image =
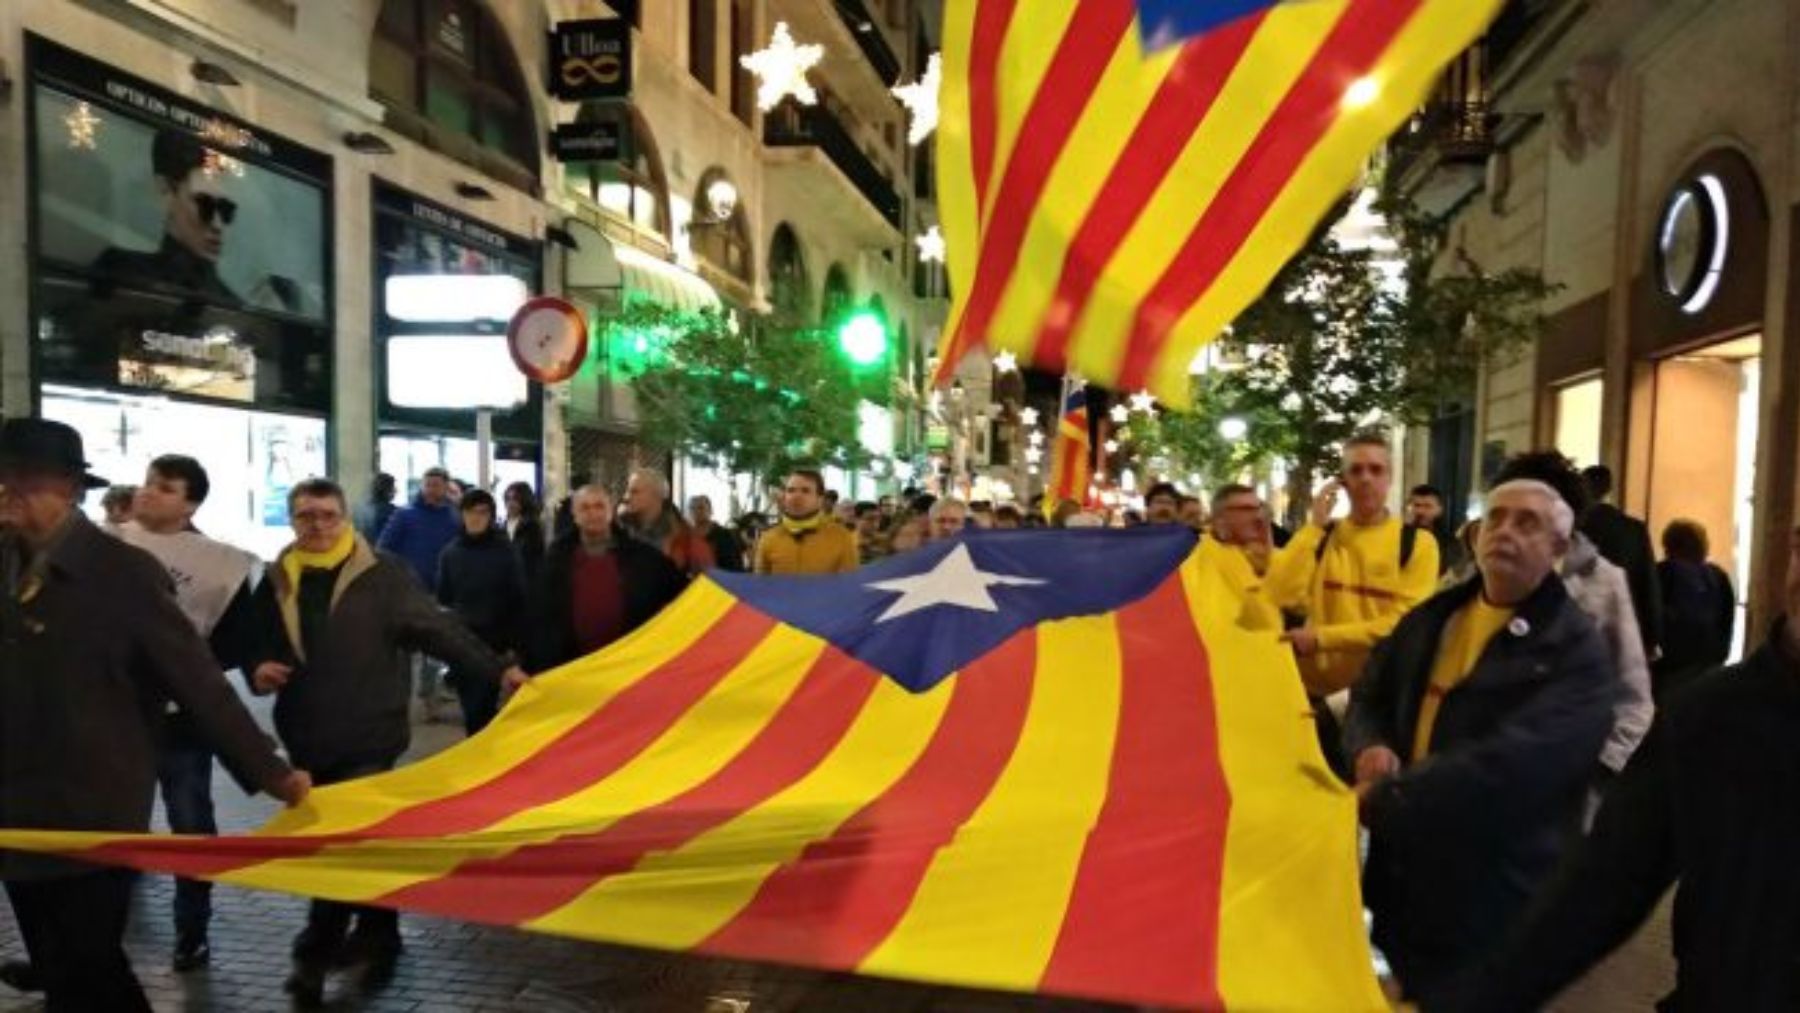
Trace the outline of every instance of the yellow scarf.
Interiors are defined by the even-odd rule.
[[[803,519],[795,519],[783,514],[780,522],[783,528],[796,538],[819,529],[824,519],[824,511],[819,511],[810,517]]]
[[[287,595],[291,597],[297,595],[302,572],[307,569],[335,570],[347,560],[355,548],[355,532],[351,526],[346,525],[338,540],[331,549],[320,552],[310,552],[295,546],[282,557],[281,564],[287,579]]]

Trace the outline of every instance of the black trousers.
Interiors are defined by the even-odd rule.
[[[42,975],[46,988],[46,1013],[150,1013],[150,1006],[132,970],[122,944],[135,874],[127,871],[105,870],[46,880],[8,882],[5,887],[33,967]]]
[[[352,930],[354,920],[354,934],[369,945],[398,947],[400,942],[397,911],[325,900],[313,900],[310,905],[305,929],[294,940],[293,953],[296,962],[304,964],[329,964],[336,960]],[[384,762],[367,762],[311,772],[315,786],[325,786],[391,770],[395,762],[390,759]]]

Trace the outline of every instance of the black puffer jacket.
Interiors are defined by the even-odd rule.
[[[1613,706],[1620,685],[1605,642],[1559,579],[1551,574],[1488,645],[1473,671],[1440,702],[1429,756],[1373,789],[1363,804],[1371,845],[1365,872],[1365,898],[1375,917],[1375,941],[1389,957],[1403,985],[1413,994],[1468,964],[1498,940],[1553,870],[1577,832],[1584,800],[1613,720]],[[1405,617],[1374,654],[1353,695],[1344,733],[1351,758],[1372,746],[1385,746],[1407,757],[1447,621],[1481,592],[1479,579],[1434,596]]]
[[[526,603],[527,588],[522,561],[503,532],[491,528],[478,538],[463,534],[445,548],[438,562],[437,600],[451,610],[495,651],[515,651],[519,648]]]
[[[529,670],[535,673],[558,667],[580,656],[573,621],[572,587],[574,554],[582,550],[578,531],[571,530],[552,541],[532,595],[530,614],[531,634],[527,645]],[[663,553],[614,528],[612,550],[618,557],[624,596],[624,633],[637,629],[677,597],[688,584],[687,578]]]

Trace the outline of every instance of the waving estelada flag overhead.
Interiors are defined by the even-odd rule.
[[[1093,383],[1116,390],[1146,389],[1178,408],[1189,402],[1188,367],[1196,352],[1253,302],[1351,184],[1370,154],[1420,106],[1445,63],[1479,37],[1502,0],[947,0],[938,133],[939,202],[956,302],[938,357],[940,381],[976,345],[1010,352],[1044,371],[1076,371]]]
[[[1080,505],[1087,505],[1092,477],[1092,439],[1085,384],[1075,378],[1065,377],[1062,386],[1061,409],[1051,456],[1051,474],[1043,498],[1043,509],[1046,517],[1051,517],[1063,501],[1072,501]]]
[[[596,940],[969,986],[1198,1009],[1384,1010],[1360,916],[1355,800],[1324,766],[1297,672],[1272,635],[1236,628],[1231,596],[1182,528],[1128,531],[985,532],[927,546],[849,574],[816,578],[709,574],[640,631],[606,651],[537,678],[484,733],[413,767],[321,790],[253,836],[205,838],[9,830],[0,845]]]

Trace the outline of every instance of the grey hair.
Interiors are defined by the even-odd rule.
[[[1505,482],[1489,491],[1488,496],[1489,502],[1501,493],[1510,491],[1535,493],[1545,498],[1550,504],[1549,511],[1554,529],[1565,540],[1572,537],[1575,521],[1573,509],[1563,497],[1551,486],[1541,481],[1530,479],[1519,479]]]
[[[650,484],[660,498],[666,502],[671,499],[671,489],[669,481],[663,474],[653,468],[640,468],[633,471],[630,477],[634,479],[641,479]]]
[[[968,506],[964,501],[954,498],[946,498],[935,501],[930,508],[928,515],[930,519],[936,519],[947,507],[955,507],[961,510],[966,517],[969,511]]]

